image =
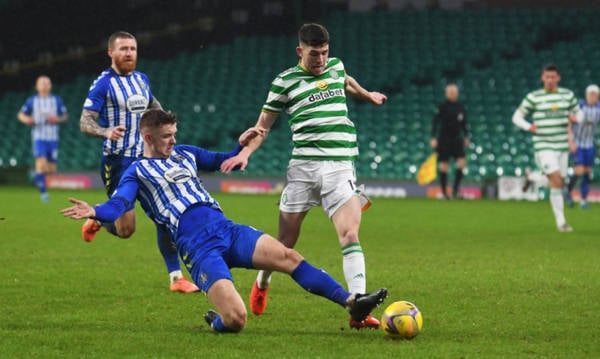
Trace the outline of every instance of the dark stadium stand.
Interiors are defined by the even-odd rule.
[[[525,94],[539,86],[539,75],[542,64],[556,62],[562,70],[562,86],[573,89],[580,98],[589,82],[600,82],[600,48],[595,40],[599,10],[550,9],[531,10],[491,9],[462,11],[334,13],[325,22],[332,36],[331,55],[344,59],[347,71],[358,79],[366,88],[382,90],[389,95],[388,104],[378,108],[350,101],[350,117],[358,126],[361,155],[357,164],[359,178],[412,179],[419,165],[429,154],[428,140],[433,109],[443,96],[443,85],[454,80],[461,88],[463,101],[467,107],[473,141],[468,152],[468,179],[474,181],[492,179],[501,174],[520,175],[526,167],[535,167],[529,135],[517,129],[511,122],[511,115]],[[232,147],[238,134],[246,127],[254,124],[272,79],[278,72],[295,64],[295,38],[291,36],[242,36],[227,44],[209,46],[202,51],[181,53],[169,60],[140,61],[138,68],[150,76],[155,94],[165,107],[177,113],[180,119],[179,142],[198,144],[212,149],[225,150]],[[100,141],[81,134],[78,127],[80,108],[95,73],[82,76],[69,83],[55,84],[55,92],[65,100],[71,117],[62,130],[59,168],[63,171],[96,170],[100,156]],[[9,135],[0,144],[0,158],[4,167],[12,157],[20,165],[32,165],[28,129],[16,121],[15,114],[29,93],[5,93],[0,99],[3,125]],[[283,176],[291,147],[289,130],[283,117],[271,133],[269,139],[254,156],[248,169],[249,174]],[[595,175],[600,175],[597,165]]]

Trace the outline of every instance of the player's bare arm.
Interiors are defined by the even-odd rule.
[[[251,140],[259,136],[263,136],[264,138],[268,132],[269,131],[265,129],[260,127],[251,127],[241,134],[238,141],[241,146],[245,146],[249,144]]]
[[[584,115],[583,111],[578,111],[575,116],[576,122],[580,124],[584,122]]]
[[[22,112],[18,112],[17,117],[19,121],[26,125],[33,125],[34,122],[33,117],[26,114]]]
[[[568,139],[569,151],[572,153],[576,153],[577,149],[576,142],[575,144],[574,137],[572,127],[573,122],[569,122],[568,127]]]
[[[240,170],[244,171],[247,165],[248,160],[252,153],[260,147],[266,138],[269,131],[277,117],[278,114],[270,112],[262,111],[255,127],[264,130],[264,134],[253,137],[236,156],[230,158],[223,162],[221,166],[221,172],[226,173],[230,173],[235,168],[239,166]]]
[[[387,100],[387,96],[381,93],[375,91],[371,92],[365,89],[350,75],[346,75],[345,86],[345,91],[353,97],[361,100],[368,101],[376,105],[383,105]]]
[[[117,140],[123,137],[126,129],[124,126],[118,126],[106,128],[99,125],[97,121],[99,114],[98,112],[84,109],[80,118],[80,131],[91,136],[105,138],[111,140]]]
[[[68,115],[66,114],[59,116],[52,116],[47,118],[47,122],[51,124],[57,124],[66,122],[68,119]]]
[[[578,118],[576,113],[570,112],[568,116],[569,123],[579,123]]]
[[[148,109],[157,109],[161,110],[163,109],[162,106],[159,101],[155,98],[154,98],[152,102],[149,104]]]

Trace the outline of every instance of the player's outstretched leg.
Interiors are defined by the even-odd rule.
[[[289,248],[293,248],[298,239],[302,222],[308,212],[289,213],[280,211],[279,222],[279,241],[285,246]],[[272,275],[272,272],[267,270],[262,270],[258,272],[257,278],[252,288],[250,295],[250,307],[252,312],[256,315],[260,315],[264,313],[267,305],[267,296]]]
[[[348,309],[353,319],[362,322],[376,306],[383,302],[387,294],[387,290],[382,289],[372,294],[352,294],[348,292],[326,272],[316,268],[303,259],[299,253],[287,247],[268,235],[264,234],[258,239],[252,258],[253,266],[257,268],[282,272],[290,274],[293,280],[310,293],[324,297]],[[369,310],[365,312],[367,306]]]
[[[345,307],[348,311],[354,321],[361,322],[365,320],[375,308],[383,302],[387,296],[387,289],[383,288],[369,294],[351,294],[343,289],[343,287],[324,271],[316,268],[304,260],[303,260],[291,274],[292,278],[302,287],[309,292],[324,297]]]

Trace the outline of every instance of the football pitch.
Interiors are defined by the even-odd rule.
[[[138,228],[132,239],[117,239],[102,231],[93,243],[85,243],[80,236],[81,221],[66,220],[59,213],[71,195],[95,204],[106,199],[101,191],[51,191],[51,203],[42,204],[34,188],[0,187],[0,358],[432,358],[590,358],[600,356],[600,205],[592,205],[589,210],[567,209],[567,217],[575,233],[557,233],[548,202],[440,201],[421,199],[378,199],[364,216],[360,236],[366,258],[369,291],[383,286],[389,289],[388,301],[373,313],[379,318],[385,306],[397,300],[413,301],[424,314],[423,332],[411,341],[389,341],[380,330],[358,331],[348,329],[348,315],[339,306],[305,292],[283,273],[274,275],[266,313],[258,318],[250,313],[247,326],[241,334],[218,335],[211,331],[201,316],[211,307],[204,295],[171,293],[168,289],[168,276],[156,246],[153,224],[138,210]],[[341,254],[332,225],[320,209],[315,209],[307,217],[297,249],[313,264],[324,269],[345,285],[341,268]],[[250,224],[272,234],[277,234],[277,196],[215,194],[228,216],[236,222]],[[256,271],[234,269],[236,286],[246,302]]]

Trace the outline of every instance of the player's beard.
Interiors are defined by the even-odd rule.
[[[129,59],[117,60],[115,61],[115,65],[119,73],[124,75],[132,72],[136,69],[137,61],[134,57]]]

